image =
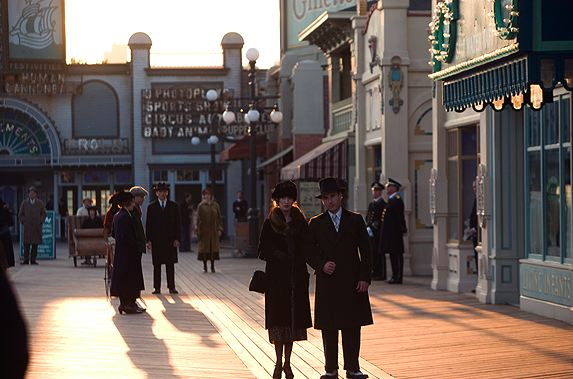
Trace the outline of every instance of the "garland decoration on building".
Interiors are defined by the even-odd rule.
[[[433,68],[433,72],[440,71],[443,63],[451,63],[455,54],[455,48],[457,36],[457,24],[459,17],[459,0],[445,0],[437,2],[432,20],[429,24],[430,34],[428,38],[431,46],[429,50],[433,58],[429,63]]]
[[[519,0],[488,0],[492,4],[493,10],[489,14],[492,19],[496,29],[496,34],[502,39],[507,40],[515,38],[519,30],[518,21],[519,15],[518,4]]]

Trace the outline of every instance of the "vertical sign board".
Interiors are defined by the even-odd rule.
[[[298,183],[299,193],[299,203],[305,215],[308,219],[322,213],[322,201],[316,198],[319,193],[319,189],[318,182],[312,181],[301,181]]]
[[[307,45],[307,42],[300,42],[297,35],[303,30],[325,11],[332,12],[340,11],[352,7],[356,5],[356,0],[283,0],[285,3],[283,15],[283,32],[286,36],[286,45],[285,50],[287,50],[301,46]]]
[[[55,238],[55,211],[50,210],[46,212],[46,217],[42,227],[42,243],[38,247],[38,252],[37,259],[56,259]],[[23,232],[23,228],[21,223],[19,233],[20,237],[19,244],[19,255],[22,260],[24,255]]]

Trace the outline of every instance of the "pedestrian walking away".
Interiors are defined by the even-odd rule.
[[[147,211],[147,217],[145,230],[147,241],[147,248],[151,250],[152,254],[153,270],[153,283],[154,289],[153,294],[157,294],[161,293],[161,266],[165,264],[167,281],[167,286],[170,294],[177,294],[175,283],[175,275],[174,264],[178,262],[178,250],[180,242],[180,236],[181,226],[179,208],[176,203],[168,199],[169,185],[162,181],[153,187],[158,199],[149,204]]]
[[[290,362],[293,345],[293,341],[307,340],[307,328],[312,326],[308,291],[309,283],[309,275],[307,270],[305,252],[305,245],[308,240],[308,226],[305,216],[295,202],[297,198],[297,187],[292,181],[278,183],[272,193],[273,206],[270,211],[268,217],[263,224],[258,248],[259,258],[265,261],[266,280],[265,299],[265,327],[268,331],[270,342],[275,345],[276,359],[273,378],[280,378],[283,370],[287,379],[294,377]]]
[[[383,191],[385,187],[379,182],[372,182],[371,187],[373,200],[369,203],[366,219],[366,223],[373,257],[372,280],[386,280],[386,266],[385,255],[381,252],[379,244],[382,213],[385,208],[386,204],[382,196]]]
[[[129,192],[123,192],[115,196],[115,200],[120,207],[120,211],[114,216],[113,225],[113,236],[115,240],[115,249],[111,287],[111,296],[117,296],[120,300],[120,304],[118,308],[119,313],[134,314],[143,312],[136,304],[136,300],[140,295],[140,291],[144,290],[144,282],[141,261],[141,253],[138,251],[136,233],[136,223],[133,214],[133,210],[135,205],[133,195]]]
[[[403,280],[403,261],[404,247],[403,236],[407,231],[404,213],[404,204],[398,192],[402,185],[394,179],[389,178],[386,187],[387,192],[389,196],[387,204],[382,215],[382,230],[380,240],[380,249],[383,254],[389,253],[392,269],[392,276],[388,283],[393,284],[402,284]]]
[[[185,193],[184,198],[179,204],[180,217],[181,223],[181,237],[180,252],[191,252],[191,225],[194,208],[192,204],[192,197],[190,193]]]
[[[38,194],[38,190],[33,186],[29,188],[28,195],[30,197],[22,202],[18,216],[23,228],[24,259],[22,264],[37,264],[37,251],[38,245],[42,243],[42,226],[46,217],[46,210],[42,201],[37,198]]]
[[[322,331],[325,360],[325,373],[320,379],[338,378],[338,335],[341,330],[344,362],[347,379],[364,379],[369,376],[362,373],[359,364],[361,326],[373,324],[368,291],[371,279],[371,252],[366,225],[361,215],[347,210],[342,207],[344,187],[336,178],[329,177],[319,181],[320,194],[316,197],[321,199],[326,211],[310,220],[309,227],[308,263],[315,271],[316,279],[314,328]]]

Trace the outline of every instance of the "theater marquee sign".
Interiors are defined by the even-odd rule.
[[[142,106],[142,133],[144,138],[191,138],[191,137],[211,134],[222,122],[222,114],[225,108],[226,96],[221,87],[216,88],[200,85],[192,87],[180,87],[144,89],[141,96]],[[206,92],[210,89],[214,89],[218,94],[217,100],[211,102],[206,99]]]

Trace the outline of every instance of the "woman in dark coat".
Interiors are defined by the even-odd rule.
[[[15,263],[14,253],[12,241],[10,233],[10,228],[13,224],[13,219],[10,210],[6,205],[0,197],[0,244],[4,253],[4,258],[0,257],[4,262],[0,262],[0,264],[4,264],[7,266],[5,268],[9,267],[13,267]]]
[[[131,314],[136,313],[141,313],[142,309],[137,306],[136,301],[144,287],[141,259],[142,254],[138,249],[136,235],[136,222],[134,218],[133,209],[135,204],[133,195],[128,192],[124,192],[116,196],[116,201],[121,209],[114,217],[112,235],[115,239],[115,249],[111,288],[111,296],[119,296],[120,302],[118,310],[120,314],[125,313]]]
[[[266,261],[265,321],[265,327],[268,331],[270,342],[275,345],[276,357],[276,365],[272,378],[280,378],[283,370],[287,379],[294,377],[290,364],[290,358],[294,341],[307,340],[307,333],[306,329],[312,326],[308,291],[309,279],[304,252],[304,247],[308,230],[307,222],[302,212],[295,203],[297,196],[297,187],[292,181],[280,182],[273,191],[272,196],[274,205],[263,225],[258,248],[259,258]],[[284,365],[282,364],[283,346],[284,348]]]

